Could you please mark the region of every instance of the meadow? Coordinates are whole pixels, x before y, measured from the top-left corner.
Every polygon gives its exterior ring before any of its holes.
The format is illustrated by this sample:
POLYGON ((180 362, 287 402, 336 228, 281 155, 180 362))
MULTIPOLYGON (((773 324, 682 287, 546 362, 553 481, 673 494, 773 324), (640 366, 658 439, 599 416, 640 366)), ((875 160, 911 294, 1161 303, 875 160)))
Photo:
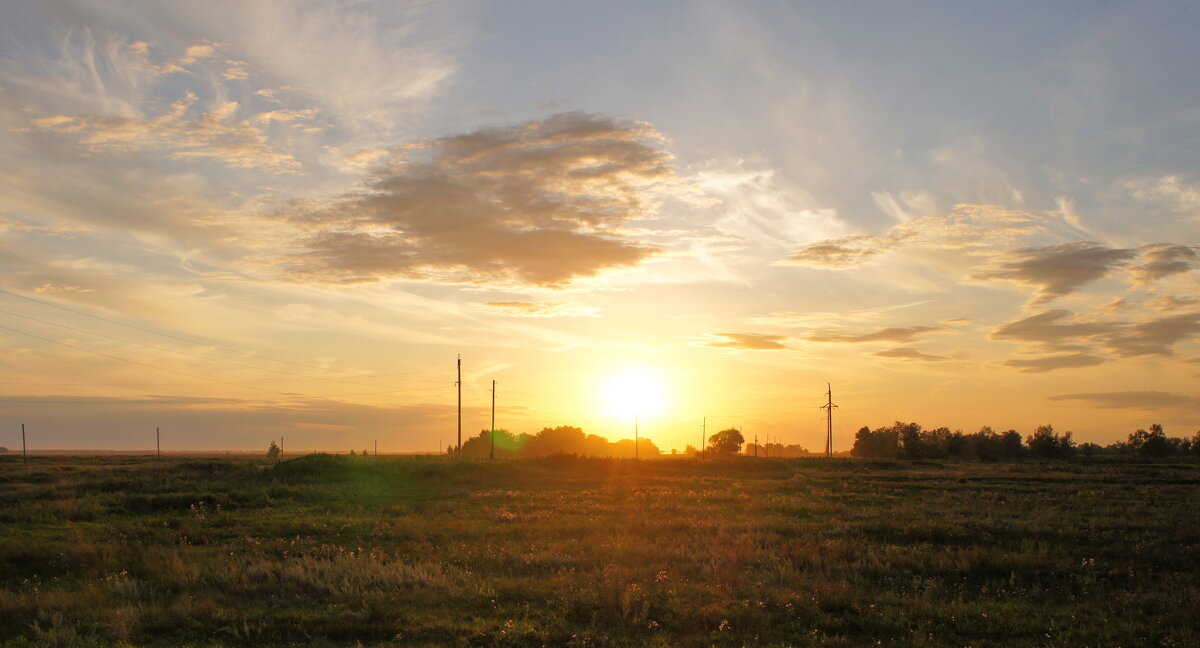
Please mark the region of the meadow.
POLYGON ((804 459, 667 460, 643 461, 559 457, 514 461, 312 455, 291 460, 35 457, 26 468, 18 457, 0 457, 0 646, 956 646, 1200 646, 1200 464, 1093 461, 1001 464, 804 459))

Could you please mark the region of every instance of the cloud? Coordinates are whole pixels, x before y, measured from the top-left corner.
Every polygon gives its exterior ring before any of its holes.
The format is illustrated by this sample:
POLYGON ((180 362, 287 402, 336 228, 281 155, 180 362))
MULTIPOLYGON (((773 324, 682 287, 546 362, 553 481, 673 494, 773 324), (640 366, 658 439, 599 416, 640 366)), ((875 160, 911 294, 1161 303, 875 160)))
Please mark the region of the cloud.
POLYGON ((803 265, 834 269, 843 269, 861 265, 887 249, 888 245, 881 245, 879 238, 868 236, 855 236, 827 240, 804 247, 785 259, 785 264, 803 265))
MULTIPOLYGON (((32 120, 32 126, 44 131, 78 135, 80 142, 93 152, 110 151, 125 152, 146 149, 163 149, 174 159, 212 159, 234 168, 257 168, 279 170, 295 170, 299 165, 291 155, 277 150, 268 143, 268 136, 261 124, 269 125, 277 111, 255 115, 252 119, 238 119, 239 103, 231 101, 220 104, 210 111, 198 113, 192 109, 198 98, 189 92, 157 117, 133 118, 114 116, 95 117, 56 115, 32 120)), ((314 115, 311 111, 296 111, 286 116, 276 116, 275 121, 289 121, 314 115)))
POLYGON ((1123 327, 1117 332, 1107 337, 1104 342, 1106 347, 1118 356, 1127 357, 1146 355, 1173 355, 1173 345, 1200 332, 1200 313, 1184 313, 1151 319, 1123 327))
POLYGON ((1144 286, 1164 277, 1189 271, 1200 256, 1194 247, 1185 245, 1165 244, 1153 244, 1138 249, 1141 265, 1131 266, 1129 270, 1133 277, 1135 285, 1144 286))
POLYGON ((1163 205, 1178 213, 1194 215, 1200 214, 1200 184, 1189 184, 1180 176, 1171 174, 1155 178, 1143 178, 1130 181, 1125 184, 1126 188, 1135 199, 1145 202, 1163 205))
POLYGON ((724 332, 709 335, 707 340, 699 343, 697 345, 712 348, 758 350, 777 350, 790 348, 781 342, 787 339, 786 336, 743 332, 724 332))
POLYGON ((481 304, 487 308, 508 316, 545 318, 552 317, 599 317, 602 313, 600 309, 582 304, 569 302, 543 301, 536 302, 522 301, 498 301, 481 304))
MULTIPOLYGON (((175 5, 169 10, 154 12, 174 30, 226 43, 229 55, 249 63, 259 78, 296 88, 307 102, 315 103, 344 129, 368 137, 392 133, 397 125, 409 122, 414 111, 442 91, 458 69, 451 53, 458 38, 471 38, 470 12, 437 3, 419 3, 389 6, 384 18, 362 6, 349 10, 341 3, 242 2, 235 0, 222 0, 208 3, 175 5)), ((134 18, 144 20, 145 11, 137 10, 134 18)))
POLYGON ((1004 362, 1004 365, 1017 369, 1025 373, 1043 373, 1060 369, 1073 368, 1080 368, 1098 365, 1104 363, 1106 359, 1081 352, 1069 354, 1029 359, 1012 359, 1004 362))
POLYGON ((877 352, 870 355, 883 358, 907 360, 932 361, 943 361, 949 359, 941 356, 925 354, 912 347, 899 347, 877 352))
POLYGON ((1034 315, 998 326, 991 332, 990 338, 1000 340, 1011 340, 1026 343, 1032 343, 1050 349, 1063 349, 1066 342, 1115 333, 1119 325, 1102 322, 1086 322, 1066 321, 1074 315, 1071 311, 1055 309, 1041 312, 1034 315))
POLYGON ((462 135, 427 140, 394 150, 390 162, 375 170, 366 186, 325 206, 310 209, 301 205, 282 214, 290 223, 306 231, 297 251, 278 261, 290 280, 351 283, 396 279, 476 284, 527 284, 556 288, 610 269, 633 266, 657 251, 632 240, 625 228, 630 221, 650 216, 655 207, 650 193, 674 179, 669 154, 659 147, 660 134, 644 124, 623 122, 584 113, 569 113, 509 127, 486 128, 462 135))
POLYGON ((1101 345, 1119 357, 1132 357, 1146 355, 1173 355, 1173 345, 1200 332, 1200 313, 1192 312, 1152 317, 1136 322, 1113 321, 1109 322, 1076 321, 1069 310, 1048 310, 995 328, 990 335, 992 339, 1009 340, 1031 344, 1049 350, 1068 351, 1086 351, 1081 343, 1101 345))
POLYGON ((1081 404, 1089 407, 1109 409, 1125 409, 1146 410, 1179 409, 1200 412, 1200 398, 1161 391, 1122 391, 1118 392, 1103 392, 1064 394, 1049 396, 1048 399, 1054 401, 1077 401, 1081 404))
POLYGON ((998 263, 972 276, 977 279, 1000 279, 1037 287, 1040 296, 1039 302, 1058 296, 1069 294, 1085 284, 1101 278, 1136 255, 1133 250, 1107 248, 1091 242, 1080 241, 1043 247, 1019 249, 1000 255, 998 263))
POLYGON ((876 342, 881 341, 900 343, 909 343, 925 333, 945 331, 944 327, 922 326, 913 326, 909 327, 890 327, 867 333, 856 334, 832 332, 821 332, 811 334, 804 339, 813 342, 852 343, 876 342))
POLYGON ((992 205, 957 204, 948 212, 909 219, 895 225, 881 235, 855 236, 827 239, 802 248, 779 263, 840 269, 856 267, 888 252, 908 249, 919 250, 955 250, 971 254, 980 254, 1008 245, 1012 245, 1043 230, 1044 217, 1023 210, 1011 210, 992 205))

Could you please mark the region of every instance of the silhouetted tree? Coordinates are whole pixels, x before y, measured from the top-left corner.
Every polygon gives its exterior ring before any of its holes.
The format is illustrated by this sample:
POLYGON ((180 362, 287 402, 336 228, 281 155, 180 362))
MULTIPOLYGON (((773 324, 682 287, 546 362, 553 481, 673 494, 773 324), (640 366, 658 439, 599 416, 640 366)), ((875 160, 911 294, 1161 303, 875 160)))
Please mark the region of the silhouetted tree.
MULTIPOLYGON (((463 445, 463 456, 468 458, 483 459, 491 456, 492 446, 491 430, 481 430, 479 434, 466 440, 463 445)), ((498 428, 495 432, 495 457, 500 458, 517 456, 521 449, 516 438, 507 430, 498 428)))
POLYGON ((893 427, 881 428, 874 431, 865 426, 858 430, 851 452, 851 456, 866 458, 896 458, 899 454, 899 441, 897 429, 893 427))
POLYGON ((1033 456, 1041 458, 1067 458, 1074 454, 1075 447, 1071 432, 1066 432, 1060 435, 1054 431, 1052 425, 1043 425, 1036 428, 1035 432, 1026 439, 1026 444, 1033 456))
POLYGON ((896 428, 900 442, 900 456, 907 459, 920 459, 925 458, 925 450, 921 435, 921 426, 916 423, 903 424, 899 421, 892 427, 896 428))
POLYGON ((986 462, 994 462, 1002 456, 1001 443, 1001 437, 989 426, 982 426, 978 432, 967 437, 967 457, 986 462))
POLYGON ((1020 458, 1024 455, 1025 451, 1020 433, 1011 429, 1000 435, 1000 441, 999 446, 1000 452, 1000 456, 1005 459, 1016 459, 1020 458))
POLYGON ((1150 431, 1139 429, 1128 436, 1128 445, 1133 452, 1144 457, 1161 458, 1171 454, 1173 447, 1160 424, 1155 423, 1150 426, 1150 431))
POLYGON ((730 428, 721 431, 709 437, 709 443, 708 450, 718 456, 735 456, 740 450, 745 441, 741 432, 735 428, 730 428))
POLYGON ((973 458, 972 447, 969 446, 966 435, 960 430, 955 430, 947 435, 944 440, 944 445, 947 456, 959 459, 973 458))
POLYGON ((281 449, 276 441, 272 440, 268 448, 267 453, 268 458, 273 459, 278 459, 281 454, 281 449))

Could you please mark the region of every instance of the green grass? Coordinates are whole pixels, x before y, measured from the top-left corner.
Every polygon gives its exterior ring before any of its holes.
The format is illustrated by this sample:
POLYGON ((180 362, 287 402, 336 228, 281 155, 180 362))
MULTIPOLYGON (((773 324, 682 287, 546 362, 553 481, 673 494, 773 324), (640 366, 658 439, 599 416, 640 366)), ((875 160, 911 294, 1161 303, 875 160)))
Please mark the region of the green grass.
POLYGON ((310 456, 277 464, 247 459, 157 461, 150 458, 37 458, 25 469, 18 458, 0 458, 0 646, 456 645, 461 646, 1198 646, 1200 633, 1200 466, 1190 464, 1060 463, 1004 465, 761 459, 715 463, 558 458, 496 463, 431 459, 310 456))

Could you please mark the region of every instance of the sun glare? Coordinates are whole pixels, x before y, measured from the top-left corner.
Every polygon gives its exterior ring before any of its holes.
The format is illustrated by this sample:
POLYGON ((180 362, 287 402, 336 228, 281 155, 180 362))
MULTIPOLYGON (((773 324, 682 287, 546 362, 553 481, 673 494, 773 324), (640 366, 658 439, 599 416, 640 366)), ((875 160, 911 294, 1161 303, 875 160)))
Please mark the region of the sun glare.
POLYGON ((626 369, 608 377, 604 387, 604 413, 615 418, 653 417, 662 414, 665 409, 666 395, 661 382, 653 370, 643 369, 626 369))

